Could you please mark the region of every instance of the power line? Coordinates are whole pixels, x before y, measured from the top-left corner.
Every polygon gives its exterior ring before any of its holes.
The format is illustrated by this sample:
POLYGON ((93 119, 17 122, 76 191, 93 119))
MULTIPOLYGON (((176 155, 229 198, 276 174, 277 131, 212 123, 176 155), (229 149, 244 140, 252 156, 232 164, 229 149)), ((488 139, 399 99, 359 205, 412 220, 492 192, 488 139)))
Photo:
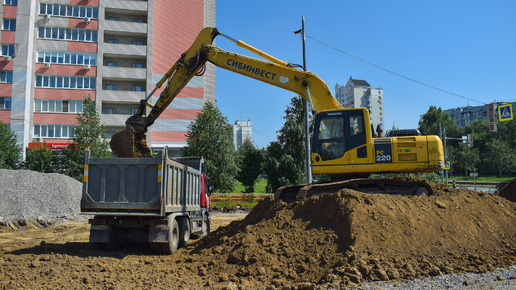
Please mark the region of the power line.
POLYGON ((458 97, 471 101, 483 104, 487 104, 487 103, 476 100, 442 89, 436 87, 408 77, 385 68, 365 60, 351 54, 343 51, 308 35, 305 35, 306 37, 311 39, 323 45, 335 50, 348 56, 370 65, 387 72, 389 73, 408 80, 433 89, 439 91, 458 97))

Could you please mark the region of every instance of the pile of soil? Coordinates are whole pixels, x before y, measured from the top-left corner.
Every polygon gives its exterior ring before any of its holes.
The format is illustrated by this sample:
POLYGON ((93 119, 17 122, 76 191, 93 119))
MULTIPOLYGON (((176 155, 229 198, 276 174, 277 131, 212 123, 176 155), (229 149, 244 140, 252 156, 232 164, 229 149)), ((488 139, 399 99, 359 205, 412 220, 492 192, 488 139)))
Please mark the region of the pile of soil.
POLYGON ((30 235, 16 242, 0 243, 0 286, 19 288, 63 288, 124 289, 175 288, 196 289, 200 288, 219 289, 271 289, 275 287, 287 289, 342 288, 360 286, 363 282, 411 279, 451 273, 492 271, 497 268, 516 265, 516 204, 502 196, 461 189, 453 189, 443 185, 431 184, 434 196, 408 196, 365 194, 348 189, 290 204, 268 198, 259 203, 244 219, 219 228, 204 238, 170 256, 153 254, 148 247, 139 246, 114 252, 101 252, 93 250, 87 242, 88 225, 66 229, 55 228, 55 232, 42 240, 38 236, 30 235))
POLYGON ((205 238, 192 252, 193 265, 200 264, 199 271, 205 268, 208 273, 221 273, 210 283, 226 280, 239 282, 243 279, 252 285, 271 284, 278 286, 307 282, 330 287, 344 287, 355 286, 365 281, 380 281, 414 278, 461 272, 484 272, 516 264, 516 204, 500 196, 462 189, 452 189, 444 185, 432 184, 434 196, 409 196, 365 194, 351 190, 344 190, 336 194, 326 195, 291 204, 269 200, 262 201, 243 221, 235 222, 205 238))
POLYGON ((137 132, 131 127, 127 127, 127 128, 114 134, 110 142, 110 147, 112 151, 117 157, 122 158, 135 158, 152 157, 152 153, 146 142, 146 134, 141 132, 137 132))

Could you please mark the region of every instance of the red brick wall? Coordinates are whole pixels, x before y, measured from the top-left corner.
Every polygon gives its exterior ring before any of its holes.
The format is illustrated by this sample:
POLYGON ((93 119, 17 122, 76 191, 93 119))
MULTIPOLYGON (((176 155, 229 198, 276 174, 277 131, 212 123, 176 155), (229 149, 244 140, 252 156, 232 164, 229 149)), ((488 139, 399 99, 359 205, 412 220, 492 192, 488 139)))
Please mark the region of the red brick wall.
POLYGON ((11 115, 11 111, 9 110, 0 110, 0 121, 1 121, 6 124, 8 124, 10 123, 11 115))
POLYGON ((76 124, 77 122, 77 114, 75 113, 34 113, 34 124, 76 124))
POLYGON ((41 88, 35 88, 35 92, 34 95, 36 99, 45 99, 68 100, 83 100, 89 94, 93 100, 95 100, 96 94, 95 90, 90 90, 68 89, 63 89, 41 88))
MULTIPOLYGON (((188 49, 204 26, 204 0, 175 1, 165 0, 155 0, 153 10, 153 40, 152 47, 153 51, 152 60, 152 74, 165 74, 170 68, 179 58, 182 53, 188 49)), ((185 131, 153 131, 151 135, 152 142, 186 142, 185 131)), ((194 120, 200 110, 178 109, 166 109, 159 118, 162 119, 194 120)), ((187 88, 182 90, 176 98, 204 98, 204 88, 187 88)), ((163 88, 154 93, 157 97, 163 89, 163 88)))
POLYGON ((186 135, 185 137, 186 132, 182 131, 153 131, 152 136, 152 141, 157 142, 186 142, 186 135))

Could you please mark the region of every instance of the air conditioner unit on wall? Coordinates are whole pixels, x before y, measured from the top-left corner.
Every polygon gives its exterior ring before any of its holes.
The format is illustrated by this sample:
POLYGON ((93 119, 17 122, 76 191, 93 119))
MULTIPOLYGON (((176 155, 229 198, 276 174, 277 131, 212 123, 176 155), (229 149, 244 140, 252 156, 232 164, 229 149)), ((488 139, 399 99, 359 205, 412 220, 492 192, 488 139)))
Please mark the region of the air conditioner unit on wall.
POLYGON ((46 62, 45 64, 44 62, 44 67, 47 68, 51 67, 50 66, 50 63, 46 62))
POLYGON ((91 17, 84 17, 83 20, 85 22, 90 22, 91 21, 91 17))
POLYGON ((84 69, 88 70, 92 67, 91 66, 90 64, 84 64, 84 69))
POLYGON ((11 61, 11 56, 5 56, 3 57, 4 61, 9 61, 7 62, 11 61))
POLYGON ((44 16, 45 20, 46 18, 47 20, 51 18, 51 14, 45 14, 44 16))

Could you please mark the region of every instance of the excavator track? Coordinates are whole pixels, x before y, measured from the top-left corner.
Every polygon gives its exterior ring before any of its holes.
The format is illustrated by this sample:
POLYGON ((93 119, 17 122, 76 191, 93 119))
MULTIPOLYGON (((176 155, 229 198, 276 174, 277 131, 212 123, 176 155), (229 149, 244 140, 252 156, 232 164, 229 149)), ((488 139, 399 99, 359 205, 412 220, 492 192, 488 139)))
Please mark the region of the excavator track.
POLYGON ((395 178, 369 179, 362 178, 358 179, 353 179, 335 182, 307 184, 281 187, 275 192, 275 198, 284 201, 288 203, 303 200, 315 196, 326 194, 336 193, 343 189, 350 189, 364 193, 377 194, 415 195, 424 196, 432 195, 433 191, 430 185, 425 180, 403 180, 395 178))

